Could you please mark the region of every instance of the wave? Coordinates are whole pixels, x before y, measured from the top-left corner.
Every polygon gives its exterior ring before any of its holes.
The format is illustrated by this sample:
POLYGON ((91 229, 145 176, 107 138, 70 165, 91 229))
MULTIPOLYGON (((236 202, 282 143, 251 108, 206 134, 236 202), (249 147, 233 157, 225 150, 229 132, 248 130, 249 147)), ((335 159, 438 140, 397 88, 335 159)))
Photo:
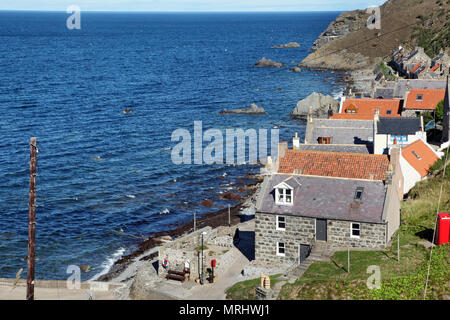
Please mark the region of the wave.
POLYGON ((103 275, 107 274, 116 261, 117 261, 122 257, 126 250, 123 246, 114 253, 104 262, 101 265, 102 270, 87 281, 94 281, 101 277, 103 275))

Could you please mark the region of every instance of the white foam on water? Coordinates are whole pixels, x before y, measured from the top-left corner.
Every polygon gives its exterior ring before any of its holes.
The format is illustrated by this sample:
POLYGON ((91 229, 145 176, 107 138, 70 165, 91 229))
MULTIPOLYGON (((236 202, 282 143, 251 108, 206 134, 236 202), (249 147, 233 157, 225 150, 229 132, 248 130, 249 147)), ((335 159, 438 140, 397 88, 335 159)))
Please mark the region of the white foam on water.
POLYGON ((162 214, 169 214, 170 212, 171 211, 167 208, 166 208, 158 213, 161 215, 162 214))
POLYGON ((101 277, 102 275, 107 274, 116 261, 117 261, 122 257, 126 250, 125 248, 121 247, 115 252, 104 262, 101 265, 102 270, 87 281, 94 281, 101 277))
POLYGON ((127 194, 128 195, 124 195, 127 197, 131 199, 133 199, 137 197, 135 195, 127 194))

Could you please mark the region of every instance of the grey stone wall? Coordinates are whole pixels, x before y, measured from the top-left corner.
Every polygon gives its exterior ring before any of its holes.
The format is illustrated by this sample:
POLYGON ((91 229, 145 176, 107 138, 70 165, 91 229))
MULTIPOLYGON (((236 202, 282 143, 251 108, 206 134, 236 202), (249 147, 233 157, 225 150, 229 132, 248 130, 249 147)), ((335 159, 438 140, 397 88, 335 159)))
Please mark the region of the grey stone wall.
POLYGON ((286 231, 276 230, 276 215, 272 214, 267 214, 257 213, 255 216, 255 259, 259 261, 270 263, 274 262, 281 263, 297 263, 299 254, 299 244, 309 244, 312 242, 315 230, 315 219, 313 218, 286 216, 286 231), (276 255, 277 246, 277 242, 284 242, 286 250, 284 257, 276 255))
POLYGON ((350 235, 351 230, 350 227, 351 221, 329 220, 327 222, 327 243, 333 247, 345 247, 362 248, 381 249, 385 247, 386 241, 386 225, 384 224, 360 223, 360 238, 351 238, 350 235))
POLYGON ((421 114, 426 111, 430 111, 429 110, 411 109, 403 109, 401 112, 401 116, 404 117, 416 117, 416 112, 420 112, 420 114, 421 114))
MULTIPOLYGON (((255 260, 268 263, 284 263, 291 264, 298 263, 299 249, 299 244, 311 244, 315 234, 315 218, 292 216, 286 216, 286 231, 276 230, 276 214, 269 214, 257 213, 255 216, 255 260), (277 242, 285 242, 285 256, 278 256, 276 251, 277 249, 277 242)), ((361 234, 360 238, 350 238, 350 221, 328 220, 327 223, 327 244, 334 248, 344 247, 382 249, 386 246, 386 224, 360 223, 361 234)))

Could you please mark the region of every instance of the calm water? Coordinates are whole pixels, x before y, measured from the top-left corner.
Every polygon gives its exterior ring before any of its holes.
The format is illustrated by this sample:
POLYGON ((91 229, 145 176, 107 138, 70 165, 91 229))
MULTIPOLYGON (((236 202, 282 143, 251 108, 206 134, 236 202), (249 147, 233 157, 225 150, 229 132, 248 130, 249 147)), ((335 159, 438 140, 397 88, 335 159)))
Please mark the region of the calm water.
POLYGON ((302 122, 290 121, 288 115, 298 101, 314 91, 338 95, 342 88, 335 84, 335 74, 307 71, 292 73, 284 69, 260 69, 252 65, 264 56, 293 66, 305 57, 314 40, 339 13, 335 12, 320 13, 240 14, 118 14, 90 13, 82 14, 82 30, 66 30, 66 13, 42 13, 0 12, 0 133, 0 277, 13 277, 20 268, 26 269, 27 241, 29 167, 29 137, 36 136, 38 140, 37 219, 37 250, 36 277, 51 279, 66 279, 66 267, 71 264, 92 266, 91 272, 82 274, 85 280, 106 271, 109 265, 122 254, 130 252, 136 244, 136 239, 116 235, 120 230, 133 235, 148 235, 192 219, 193 210, 203 214, 218 209, 202 207, 199 202, 205 199, 213 199, 215 205, 223 206, 228 203, 220 200, 220 193, 235 184, 238 177, 258 169, 250 166, 200 165, 173 166, 170 157, 170 148, 177 144, 170 141, 172 130, 184 128, 192 132, 194 120, 203 120, 203 128, 280 128, 280 139, 290 139, 296 130, 303 136, 304 128, 302 122), (245 107, 254 102, 264 107, 269 114, 264 116, 220 116, 218 110, 245 107), (301 49, 270 49, 274 45, 292 41, 300 42, 301 49), (121 112, 130 104, 134 112, 126 115, 121 112), (218 179, 226 172, 226 179, 218 179))

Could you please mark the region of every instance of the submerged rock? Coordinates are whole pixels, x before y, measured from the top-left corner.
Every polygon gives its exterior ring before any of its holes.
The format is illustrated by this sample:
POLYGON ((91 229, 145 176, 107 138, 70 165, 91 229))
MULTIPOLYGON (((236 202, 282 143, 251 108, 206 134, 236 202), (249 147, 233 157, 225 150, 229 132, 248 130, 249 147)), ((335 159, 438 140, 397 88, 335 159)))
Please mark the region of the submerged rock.
POLYGON ((230 110, 226 110, 226 109, 219 112, 221 114, 266 114, 266 113, 263 107, 260 107, 255 104, 251 104, 250 107, 246 108, 234 109, 230 110))
POLYGON ((294 72, 302 72, 301 68, 299 67, 294 67, 290 69, 289 70, 289 71, 294 72))
POLYGON ((303 119, 307 118, 310 109, 311 107, 313 117, 323 118, 327 118, 328 114, 329 106, 331 106, 333 113, 337 113, 339 108, 339 102, 332 97, 328 95, 324 95, 320 93, 314 92, 306 98, 298 102, 297 105, 291 113, 291 117, 303 119))
POLYGON ((285 65, 280 62, 276 62, 271 60, 272 59, 267 59, 264 57, 256 63, 255 62, 255 66, 260 67, 274 67, 278 68, 285 67, 287 66, 285 65))
POLYGON ((289 42, 289 43, 281 45, 276 45, 271 48, 296 48, 300 47, 300 44, 296 42, 289 42))

